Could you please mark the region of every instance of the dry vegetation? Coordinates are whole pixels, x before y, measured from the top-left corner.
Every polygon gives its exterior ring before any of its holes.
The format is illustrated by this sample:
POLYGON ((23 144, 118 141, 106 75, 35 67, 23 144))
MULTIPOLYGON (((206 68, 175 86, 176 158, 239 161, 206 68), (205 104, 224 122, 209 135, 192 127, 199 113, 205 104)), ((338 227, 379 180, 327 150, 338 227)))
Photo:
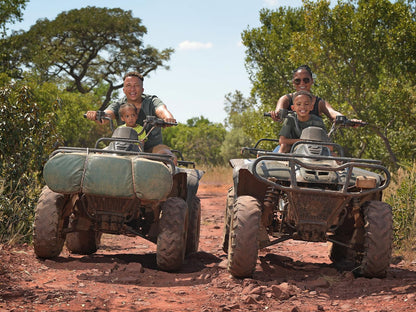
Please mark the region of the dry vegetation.
POLYGON ((206 172, 205 173, 201 181, 202 184, 219 184, 223 185, 232 184, 232 169, 230 166, 224 167, 226 166, 218 166, 214 167, 207 167, 200 169, 206 172))

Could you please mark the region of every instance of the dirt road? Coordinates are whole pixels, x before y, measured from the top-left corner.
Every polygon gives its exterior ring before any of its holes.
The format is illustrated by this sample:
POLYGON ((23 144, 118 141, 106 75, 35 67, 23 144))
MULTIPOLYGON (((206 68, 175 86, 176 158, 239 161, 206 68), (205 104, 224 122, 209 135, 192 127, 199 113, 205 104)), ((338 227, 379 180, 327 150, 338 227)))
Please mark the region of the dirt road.
POLYGON ((199 252, 188 257, 182 271, 175 273, 160 272, 156 268, 155 245, 141 238, 105 235, 100 249, 96 254, 89 256, 74 256, 65 251, 55 260, 40 261, 35 257, 31 246, 8 247, 0 245, 0 311, 199 311, 203 312, 216 311, 372 311, 416 311, 416 264, 395 259, 385 279, 354 278, 351 272, 339 272, 332 267, 327 255, 327 244, 289 241, 261 250, 255 274, 252 279, 233 279, 226 271, 226 256, 221 248, 224 205, 228 185, 201 185, 198 192, 202 206, 202 220, 199 252))

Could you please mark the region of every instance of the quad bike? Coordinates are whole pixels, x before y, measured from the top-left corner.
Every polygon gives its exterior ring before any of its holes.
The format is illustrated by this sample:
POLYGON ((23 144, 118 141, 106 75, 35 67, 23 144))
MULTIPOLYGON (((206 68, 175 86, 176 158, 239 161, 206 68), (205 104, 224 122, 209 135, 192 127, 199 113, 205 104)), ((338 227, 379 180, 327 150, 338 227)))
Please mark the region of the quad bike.
MULTIPOLYGON (((223 242, 223 250, 228 253, 228 270, 234 277, 242 278, 251 276, 255 269, 259 249, 290 239, 312 242, 330 242, 329 258, 339 269, 349 269, 359 276, 370 277, 385 277, 390 264, 393 233, 392 208, 382 200, 382 192, 390 183, 390 174, 380 161, 345 157, 341 146, 330 141, 332 134, 341 127, 359 126, 364 124, 351 121, 340 115, 335 121, 328 136, 323 129, 316 127, 308 127, 302 131, 301 139, 292 146, 290 153, 284 154, 275 153, 259 148, 259 144, 264 141, 279 141, 271 139, 260 139, 253 148, 243 148, 243 152, 253 154, 253 158, 229 160, 233 170, 234 186, 229 190, 226 206, 226 213, 223 242)), ((290 114, 285 118, 294 118, 290 114)))
MULTIPOLYGON (((200 180, 204 172, 196 169, 194 163, 179 158, 176 166, 171 155, 143 153, 143 140, 138 140, 138 133, 130 127, 118 127, 110 138, 99 138, 94 148, 61 147, 54 151, 45 165, 43 173, 46 184, 42 191, 36 208, 34 224, 34 248, 36 256, 43 259, 56 257, 61 253, 64 243, 70 252, 78 254, 93 254, 99 247, 102 233, 142 237, 157 244, 156 260, 159 270, 173 271, 181 268, 185 255, 198 251, 201 209, 200 199, 196 196, 200 180), (97 146, 108 143, 104 149, 97 146)), ((169 125, 176 125, 148 115, 143 128, 148 130, 145 139, 154 128, 169 125)), ((97 113, 97 120, 108 119, 113 131, 112 121, 101 111, 97 113)))

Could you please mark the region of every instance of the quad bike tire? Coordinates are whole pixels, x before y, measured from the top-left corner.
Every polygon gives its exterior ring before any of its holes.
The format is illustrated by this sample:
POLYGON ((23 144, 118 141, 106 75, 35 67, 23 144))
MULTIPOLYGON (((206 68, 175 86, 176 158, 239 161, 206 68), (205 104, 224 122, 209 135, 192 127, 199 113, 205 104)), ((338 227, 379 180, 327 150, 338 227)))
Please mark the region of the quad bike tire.
POLYGON ((57 257, 62 251, 65 240, 65 236, 63 233, 64 220, 62 215, 68 198, 62 194, 53 192, 46 185, 42 190, 35 211, 33 238, 33 242, 35 254, 39 258, 45 259, 57 257))
POLYGON ((228 253, 229 236, 230 230, 231 217, 234 203, 234 187, 231 187, 228 191, 227 195, 225 211, 225 216, 223 233, 222 242, 222 250, 226 253, 228 253))
POLYGON ((364 204, 362 208, 365 223, 364 230, 364 243, 363 254, 357 275, 371 278, 384 278, 390 265, 393 241, 393 224, 392 209, 389 204, 379 201, 369 201, 364 204))
POLYGON ((183 263, 186 249, 188 218, 188 210, 186 202, 182 198, 176 197, 170 197, 161 205, 161 214, 159 222, 159 233, 157 239, 157 246, 156 259, 158 268, 164 271, 175 271, 180 269, 183 263))
POLYGON ((83 231, 68 233, 66 236, 66 247, 71 253, 83 255, 87 255, 95 253, 98 249, 100 244, 102 233, 90 230, 92 231, 83 231))
POLYGON ((258 247, 259 249, 258 237, 261 220, 261 204, 256 198, 249 196, 239 196, 235 202, 230 226, 230 230, 228 250, 228 270, 234 277, 239 278, 251 277, 255 269, 258 256, 258 247))
POLYGON ((201 203, 199 198, 196 196, 192 198, 192 201, 189 208, 189 218, 187 234, 186 255, 197 252, 198 251, 200 234, 201 212, 201 203))

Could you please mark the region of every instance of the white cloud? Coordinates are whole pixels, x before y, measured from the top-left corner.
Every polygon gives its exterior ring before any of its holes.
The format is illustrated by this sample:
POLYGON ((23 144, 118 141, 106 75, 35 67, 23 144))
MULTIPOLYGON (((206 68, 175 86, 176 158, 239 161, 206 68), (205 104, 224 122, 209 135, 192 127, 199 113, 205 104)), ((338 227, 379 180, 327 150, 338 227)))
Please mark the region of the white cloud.
POLYGON ((264 2, 267 6, 271 7, 275 7, 279 5, 278 0, 264 0, 264 2))
POLYGON ((182 50, 194 50, 209 49, 213 47, 213 45, 211 42, 203 43, 204 42, 190 41, 187 40, 182 42, 179 45, 179 49, 182 50))

